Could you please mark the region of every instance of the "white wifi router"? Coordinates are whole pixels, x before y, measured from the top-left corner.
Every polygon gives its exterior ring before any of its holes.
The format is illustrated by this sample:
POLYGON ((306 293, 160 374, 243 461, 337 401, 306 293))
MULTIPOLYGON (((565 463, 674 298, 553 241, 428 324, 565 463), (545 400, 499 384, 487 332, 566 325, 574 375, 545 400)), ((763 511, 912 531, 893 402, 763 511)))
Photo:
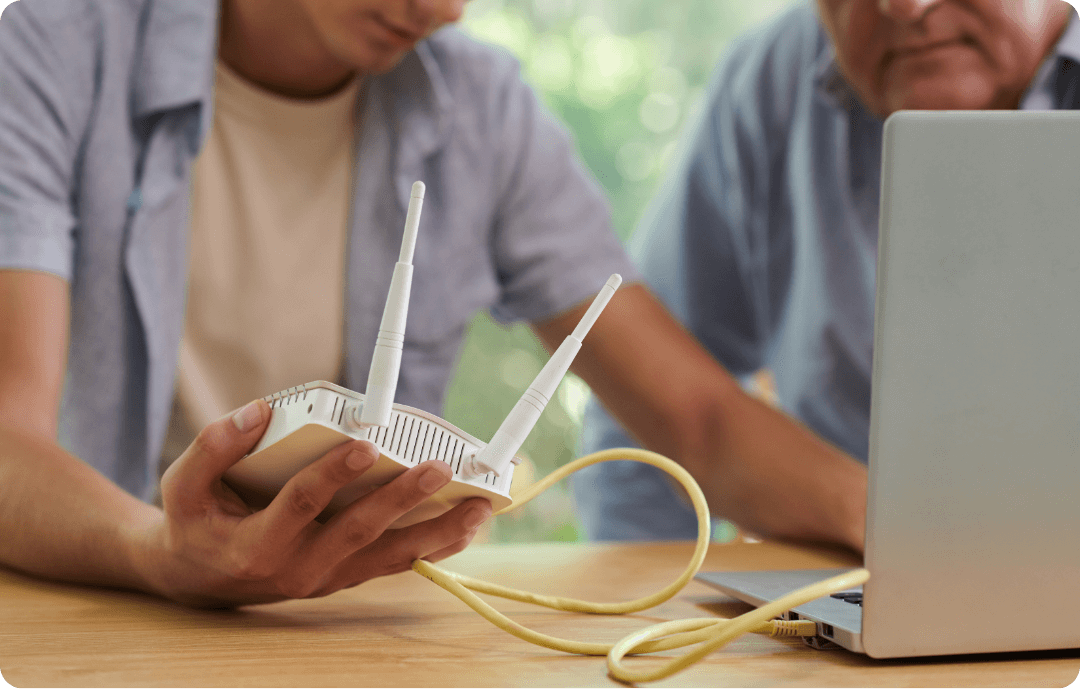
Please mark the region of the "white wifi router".
POLYGON ((397 520, 390 528, 401 528, 439 515, 467 498, 486 497, 496 512, 511 504, 510 487, 518 450, 535 424, 581 346, 581 342, 622 281, 618 274, 611 275, 573 332, 561 344, 487 444, 434 415, 415 408, 393 403, 399 373, 412 273, 412 261, 425 187, 421 181, 413 184, 400 257, 395 267, 369 373, 366 396, 328 382, 316 381, 270 395, 271 418, 266 431, 251 453, 224 473, 224 479, 247 503, 257 507, 267 506, 286 483, 300 470, 348 439, 368 440, 377 446, 381 455, 373 467, 336 493, 322 518, 329 516, 413 466, 427 460, 441 459, 453 470, 453 479, 433 496, 397 520))
POLYGON ((268 428, 254 450, 225 474, 225 480, 252 506, 266 506, 294 474, 338 445, 351 439, 369 440, 380 449, 380 457, 374 466, 337 492, 327 509, 327 515, 335 513, 366 493, 388 482, 405 470, 429 459, 441 459, 454 471, 452 481, 429 500, 401 517, 391 528, 398 528, 434 517, 469 497, 486 497, 496 512, 511 504, 510 489, 513 466, 504 474, 471 475, 462 467, 485 443, 449 423, 421 410, 401 405, 392 406, 389 425, 361 428, 356 422, 356 413, 364 406, 364 395, 328 382, 316 381, 265 397, 273 410, 268 428))

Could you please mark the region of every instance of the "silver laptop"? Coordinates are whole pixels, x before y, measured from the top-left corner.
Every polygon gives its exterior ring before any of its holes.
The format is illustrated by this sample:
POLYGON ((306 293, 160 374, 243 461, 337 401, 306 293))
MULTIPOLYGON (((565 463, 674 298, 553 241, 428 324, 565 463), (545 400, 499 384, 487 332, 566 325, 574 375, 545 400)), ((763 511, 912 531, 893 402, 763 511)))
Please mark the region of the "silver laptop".
MULTIPOLYGON (((870 426, 869 485, 865 564, 871 575, 864 589, 811 602, 788 615, 818 621, 818 638, 876 658, 1080 648, 1080 397, 1080 112, 900 112, 885 123, 870 426)), ((702 573, 698 578, 756 606, 840 570, 831 571, 702 573)))

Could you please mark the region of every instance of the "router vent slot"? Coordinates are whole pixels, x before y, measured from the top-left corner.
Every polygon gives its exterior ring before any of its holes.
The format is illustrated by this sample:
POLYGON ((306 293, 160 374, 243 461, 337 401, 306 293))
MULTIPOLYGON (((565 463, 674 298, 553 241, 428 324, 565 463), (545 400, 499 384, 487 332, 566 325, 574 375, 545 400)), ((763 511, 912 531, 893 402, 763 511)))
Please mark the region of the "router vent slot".
POLYGON ((278 408, 292 403, 295 401, 306 400, 308 391, 306 385, 294 387, 270 395, 263 398, 270 406, 271 409, 278 408))
POLYGON ((409 456, 409 460, 414 464, 419 462, 422 452, 429 430, 429 426, 421 421, 418 425, 412 450, 409 456))
POLYGON ((398 444, 404 429, 406 422, 403 417, 399 417, 394 422, 394 428, 389 441, 385 448, 389 451, 393 451, 395 449, 395 445, 398 444))
POLYGON ((422 442, 421 437, 423 430, 423 424, 420 422, 416 422, 413 427, 403 455, 406 460, 412 463, 416 463, 414 457, 418 451, 417 448, 422 442))
POLYGON ((402 454, 401 447, 402 443, 404 442, 407 450, 408 444, 412 437, 412 432, 415 425, 415 419, 409 418, 407 422, 407 432, 404 432, 405 428, 403 428, 403 434, 401 438, 398 442, 398 453, 402 454))
POLYGON ((396 429, 398 414, 392 414, 392 426, 375 428, 374 441, 376 445, 381 447, 385 445, 388 438, 391 434, 392 430, 396 429))
POLYGON ((425 423, 421 422, 414 427, 415 431, 410 437, 410 441, 411 445, 407 447, 405 457, 414 464, 417 463, 416 458, 422 446, 427 431, 425 423))
POLYGON ((393 413, 393 429, 392 433, 387 432, 390 436, 391 444, 399 429, 402 425, 402 416, 397 413, 393 413))
POLYGON ((433 434, 432 426, 429 424, 424 424, 423 433, 423 440, 419 446, 419 454, 415 455, 415 462, 418 463, 427 459, 431 456, 428 451, 433 434))
POLYGON ((386 447, 388 449, 392 449, 394 445, 400 438, 399 432, 403 429, 405 424, 403 417, 395 413, 394 415, 393 430, 390 436, 390 440, 386 447))
POLYGON ((444 443, 448 441, 448 437, 444 430, 439 430, 438 442, 434 450, 434 457, 446 461, 445 449, 443 449, 444 443))

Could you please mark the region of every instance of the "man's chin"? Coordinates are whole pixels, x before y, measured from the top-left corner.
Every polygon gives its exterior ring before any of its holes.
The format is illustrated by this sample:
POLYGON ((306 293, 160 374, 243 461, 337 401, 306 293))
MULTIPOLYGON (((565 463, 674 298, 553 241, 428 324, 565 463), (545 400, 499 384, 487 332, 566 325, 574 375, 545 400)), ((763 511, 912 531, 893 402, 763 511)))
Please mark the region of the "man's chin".
POLYGON ((1005 103, 995 104, 996 91, 988 80, 978 75, 960 75, 955 77, 919 80, 913 83, 895 86, 887 91, 884 99, 886 115, 897 110, 974 110, 1011 107, 1005 103))
POLYGON ((337 58, 343 63, 352 66, 359 74, 373 75, 384 74, 395 68, 408 53, 412 51, 413 48, 393 50, 374 50, 367 47, 360 49, 355 48, 336 51, 337 58))

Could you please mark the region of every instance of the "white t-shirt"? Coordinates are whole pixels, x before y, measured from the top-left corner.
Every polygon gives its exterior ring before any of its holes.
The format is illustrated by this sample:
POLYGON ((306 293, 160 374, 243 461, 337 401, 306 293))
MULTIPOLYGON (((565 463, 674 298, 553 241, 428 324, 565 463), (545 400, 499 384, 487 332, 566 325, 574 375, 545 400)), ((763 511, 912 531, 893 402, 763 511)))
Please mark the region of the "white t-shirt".
POLYGON ((189 288, 173 415, 162 461, 169 464, 205 425, 249 401, 314 379, 339 380, 343 357, 344 261, 353 176, 354 138, 359 82, 355 81, 333 95, 315 100, 296 100, 273 94, 248 82, 219 62, 216 67, 213 123, 204 149, 193 164, 189 288))

